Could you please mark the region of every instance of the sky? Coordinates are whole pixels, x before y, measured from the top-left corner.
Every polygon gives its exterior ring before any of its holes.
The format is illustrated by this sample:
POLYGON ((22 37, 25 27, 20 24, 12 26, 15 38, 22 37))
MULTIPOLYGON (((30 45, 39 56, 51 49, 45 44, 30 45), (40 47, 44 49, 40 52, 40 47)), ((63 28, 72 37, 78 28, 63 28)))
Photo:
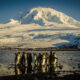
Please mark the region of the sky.
POLYGON ((40 7, 46 7, 56 9, 56 10, 64 13, 68 15, 69 16, 70 16, 79 21, 80 21, 80 0, 0 0, 0 24, 8 22, 9 20, 16 16, 19 12, 24 11, 30 10, 31 8, 40 7))

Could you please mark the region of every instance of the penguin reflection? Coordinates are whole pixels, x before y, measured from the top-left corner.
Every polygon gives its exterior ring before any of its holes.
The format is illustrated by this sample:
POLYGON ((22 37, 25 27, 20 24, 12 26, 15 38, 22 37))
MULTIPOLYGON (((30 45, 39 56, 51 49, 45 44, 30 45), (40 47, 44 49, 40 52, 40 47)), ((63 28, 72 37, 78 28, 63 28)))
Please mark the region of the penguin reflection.
POLYGON ((46 72, 46 66, 43 66, 42 64, 42 71, 43 73, 46 72))
POLYGON ((15 75, 20 75, 21 74, 21 70, 20 66, 16 66, 15 69, 15 75))
POLYGON ((27 67, 22 66, 18 65, 20 66, 15 66, 15 75, 22 75, 27 74, 27 67))
POLYGON ((53 63, 52 61, 53 67, 53 71, 56 72, 57 70, 57 66, 56 65, 57 61, 57 57, 55 51, 53 54, 53 63))
POLYGON ((38 66, 35 66, 34 69, 34 73, 38 73, 38 66))
POLYGON ((41 53, 39 53, 38 58, 38 63, 40 67, 42 62, 42 57, 41 53))
POLYGON ((39 63, 38 67, 38 71, 41 72, 42 72, 42 64, 41 66, 42 62, 42 57, 41 53, 39 53, 38 58, 38 65, 39 63))
POLYGON ((49 72, 49 65, 47 65, 46 68, 46 72, 49 72))

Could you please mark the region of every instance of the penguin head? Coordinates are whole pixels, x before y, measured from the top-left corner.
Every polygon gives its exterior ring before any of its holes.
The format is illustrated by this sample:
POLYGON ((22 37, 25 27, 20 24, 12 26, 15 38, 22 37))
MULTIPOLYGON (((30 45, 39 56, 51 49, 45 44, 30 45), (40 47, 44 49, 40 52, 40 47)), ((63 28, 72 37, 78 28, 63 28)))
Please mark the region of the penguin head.
POLYGON ((23 52, 23 55, 26 56, 26 52, 23 52))
POLYGON ((53 51, 53 55, 56 55, 55 51, 54 53, 53 51))
POLYGON ((17 56, 20 56, 22 54, 19 52, 18 51, 17 56))

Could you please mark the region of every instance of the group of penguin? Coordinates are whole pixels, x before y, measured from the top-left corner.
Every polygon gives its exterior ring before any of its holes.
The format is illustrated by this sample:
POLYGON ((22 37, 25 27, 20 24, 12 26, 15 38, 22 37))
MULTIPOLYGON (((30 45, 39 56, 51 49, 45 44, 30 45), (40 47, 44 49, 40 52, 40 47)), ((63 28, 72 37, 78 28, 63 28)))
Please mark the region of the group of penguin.
POLYGON ((57 60, 58 59, 55 52, 51 53, 53 52, 51 50, 49 55, 49 53, 42 53, 44 54, 38 53, 40 54, 32 53, 34 54, 23 52, 23 53, 22 55, 19 51, 16 55, 15 60, 15 65, 17 66, 21 66, 19 65, 23 66, 28 67, 32 66, 32 63, 35 67, 39 66, 43 66, 42 67, 48 66, 49 67, 50 66, 54 68, 54 71, 58 71, 57 70, 56 66, 57 60))

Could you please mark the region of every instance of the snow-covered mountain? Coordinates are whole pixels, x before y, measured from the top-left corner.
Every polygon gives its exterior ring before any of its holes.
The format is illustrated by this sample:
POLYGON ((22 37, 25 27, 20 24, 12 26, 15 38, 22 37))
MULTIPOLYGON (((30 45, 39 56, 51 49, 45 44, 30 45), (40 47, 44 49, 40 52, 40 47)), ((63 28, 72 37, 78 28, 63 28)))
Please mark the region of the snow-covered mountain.
POLYGON ((63 13, 62 13, 50 8, 46 8, 38 7, 39 8, 34 8, 29 11, 23 12, 22 12, 17 16, 15 18, 11 19, 11 21, 5 24, 0 24, 0 47, 57 47, 65 45, 69 46, 70 45, 78 45, 76 46, 80 47, 80 22, 68 16, 63 13))
POLYGON ((29 24, 33 23, 41 25, 47 25, 55 23, 61 24, 72 25, 80 26, 80 22, 77 21, 71 17, 68 16, 63 13, 50 8, 46 8, 38 7, 39 8, 34 8, 29 11, 22 13, 24 12, 20 12, 20 14, 15 18, 18 20, 23 24, 29 24))

